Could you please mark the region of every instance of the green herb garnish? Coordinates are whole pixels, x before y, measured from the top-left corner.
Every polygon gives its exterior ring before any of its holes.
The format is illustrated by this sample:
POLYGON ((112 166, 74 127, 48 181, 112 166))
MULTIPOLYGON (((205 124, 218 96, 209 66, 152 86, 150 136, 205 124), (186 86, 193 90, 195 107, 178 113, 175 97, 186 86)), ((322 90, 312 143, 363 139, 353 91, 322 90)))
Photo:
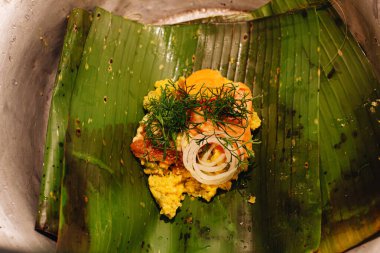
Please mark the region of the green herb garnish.
MULTIPOLYGON (((145 127, 146 139, 150 141, 153 147, 164 150, 164 158, 168 149, 176 150, 176 142, 178 133, 194 130, 201 134, 202 132, 197 127, 209 120, 215 128, 225 131, 228 137, 223 139, 226 144, 237 143, 241 136, 232 136, 227 133, 228 130, 232 130, 232 126, 245 129, 249 127, 248 115, 252 113, 247 108, 247 103, 253 100, 246 93, 242 94, 237 94, 237 88, 235 84, 231 83, 227 83, 218 88, 201 87, 198 91, 194 93, 194 87, 181 87, 170 81, 161 88, 161 96, 149 98, 148 115, 143 121, 145 127), (190 117, 192 113, 199 114, 204 121, 195 123, 190 121, 190 117)), ((253 152, 247 152, 250 156, 253 152)), ((209 138, 206 134, 204 138, 209 138)))

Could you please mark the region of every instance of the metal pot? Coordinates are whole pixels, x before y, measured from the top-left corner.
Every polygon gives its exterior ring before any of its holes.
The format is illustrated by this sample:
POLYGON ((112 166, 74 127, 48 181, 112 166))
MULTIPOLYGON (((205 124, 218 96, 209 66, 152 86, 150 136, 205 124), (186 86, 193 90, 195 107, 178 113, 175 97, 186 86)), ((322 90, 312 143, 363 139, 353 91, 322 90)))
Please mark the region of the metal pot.
MULTIPOLYGON (((203 0, 180 1, 172 0, 119 0, 115 1, 99 0, 67 0, 63 1, 45 0, 0 0, 0 7, 0 197, 0 252, 8 251, 21 252, 50 252, 55 250, 55 242, 34 231, 34 227, 40 184, 43 150, 51 92, 64 34, 66 17, 72 8, 79 7, 89 9, 98 6, 135 20, 146 23, 166 23, 206 16, 212 13, 221 14, 254 9, 268 2, 268 0, 253 0, 249 1, 203 0)), ((380 26, 379 15, 380 3, 376 0, 341 0, 334 5, 347 22, 351 31, 361 44, 376 68, 377 73, 380 78, 380 26)), ((369 245, 357 252, 380 252, 380 239, 369 245)))

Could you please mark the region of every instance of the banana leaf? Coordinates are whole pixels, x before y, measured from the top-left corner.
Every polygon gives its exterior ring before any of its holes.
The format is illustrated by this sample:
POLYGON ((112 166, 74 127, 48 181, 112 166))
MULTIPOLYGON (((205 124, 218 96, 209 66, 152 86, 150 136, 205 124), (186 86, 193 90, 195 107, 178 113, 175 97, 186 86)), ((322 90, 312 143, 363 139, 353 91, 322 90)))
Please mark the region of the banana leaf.
POLYGON ((344 251, 379 230, 378 180, 379 114, 376 110, 379 86, 364 55, 352 37, 348 35, 335 13, 320 8, 253 21, 227 24, 197 24, 156 27, 140 25, 97 8, 83 52, 79 52, 80 64, 77 77, 73 79, 73 100, 66 103, 70 115, 65 143, 65 163, 62 190, 58 252, 149 251, 175 252, 303 252, 317 251, 321 237, 320 252, 344 251), (256 98, 255 103, 264 123, 258 134, 262 142, 256 149, 255 166, 238 181, 231 192, 220 194, 210 203, 187 199, 173 222, 161 217, 150 193, 140 166, 130 153, 129 145, 142 114, 142 98, 157 80, 169 77, 174 78, 205 67, 218 69, 228 78, 252 85, 256 98), (257 203, 253 205, 246 203, 250 194, 256 195, 257 203))
POLYGON ((42 176, 38 210, 35 226, 36 230, 56 240, 59 222, 60 196, 61 176, 63 168, 64 152, 64 143, 68 120, 67 116, 69 112, 72 91, 74 87, 77 71, 81 61, 83 48, 90 26, 91 22, 89 13, 80 9, 74 9, 71 13, 68 22, 66 35, 64 39, 62 52, 53 91, 46 137, 43 168, 43 176, 42 176))
MULTIPOLYGON (((306 18, 301 14, 253 22, 230 24, 204 24, 165 26, 145 26, 113 15, 101 9, 97 9, 85 46, 72 97, 65 149, 65 161, 58 247, 58 252, 112 252, 123 251, 202 252, 249 252, 264 249, 292 252, 316 250, 319 244, 321 216, 320 203, 318 154, 319 150, 318 123, 319 56, 316 49, 318 45, 318 20, 314 9, 308 12, 306 18), (263 111, 275 105, 269 121, 281 121, 281 130, 295 131, 301 122, 305 124, 305 133, 298 136, 297 145, 288 139, 266 150, 272 155, 281 146, 285 151, 285 160, 272 163, 270 167, 284 177, 284 182, 276 183, 269 180, 265 187, 274 188, 268 195, 274 201, 268 201, 253 190, 264 185, 256 176, 247 174, 244 185, 236 185, 234 190, 218 195, 210 204, 188 198, 173 221, 166 220, 159 215, 159 211, 149 192, 145 177, 139 164, 132 156, 129 146, 139 122, 144 114, 141 104, 143 97, 152 86, 154 81, 168 77, 174 78, 201 68, 219 69, 228 78, 254 85, 255 79, 272 80, 271 87, 263 82, 256 95, 263 97, 262 104, 263 111), (251 193, 258 195, 260 205, 257 209, 246 201, 251 193), (306 114, 304 119, 298 121, 292 119, 294 109, 306 114), (259 219, 265 217, 266 222, 273 214, 276 218, 262 234, 266 225, 259 219), (287 232, 298 239, 290 241, 285 238, 287 232), (299 153, 299 161, 293 162, 293 152, 299 153), (277 57, 282 50, 290 50, 288 55, 277 57), (293 57, 297 55, 297 63, 302 69, 294 67, 293 57), (278 229, 281 235, 271 236, 271 232, 278 229), (287 214, 281 209, 289 200, 292 204, 285 206, 287 214), (295 80, 300 80, 297 88, 291 83, 295 80), (292 45, 300 41, 297 51, 292 45), (305 169, 305 162, 309 163, 310 169, 305 169), (263 62, 263 49, 267 58, 263 62), (305 147, 308 152, 300 153, 305 147), (297 104, 291 101, 297 97, 297 104), (316 33, 307 33, 310 29, 316 33), (272 91, 269 96, 267 89, 272 91)), ((266 164, 269 156, 259 153, 260 164, 266 164)), ((266 131, 274 131, 266 125, 263 129, 263 136, 269 136, 266 131)))
POLYGON ((256 66, 254 91, 262 96, 261 103, 254 108, 261 108, 261 117, 263 122, 260 139, 262 143, 257 149, 256 166, 253 170, 252 183, 257 200, 257 204, 254 209, 252 218, 260 234, 261 239, 255 252, 315 252, 319 246, 321 231, 321 216, 319 176, 319 95, 320 84, 319 71, 319 27, 316 11, 314 9, 300 14, 283 16, 269 19, 281 29, 274 29, 270 26, 262 27, 265 37, 255 44, 259 44, 256 66))
POLYGON ((291 1, 287 0, 274 0, 259 8, 251 12, 252 19, 256 19, 266 17, 292 12, 296 12, 302 10, 304 10, 311 7, 316 7, 323 6, 329 3, 331 1, 327 0, 295 0, 291 1))
POLYGON ((367 59, 351 35, 347 33, 347 28, 332 9, 318 11, 318 16, 321 30, 320 34, 321 46, 321 63, 322 67, 320 112, 321 116, 321 185, 323 212, 321 252, 341 252, 357 244, 366 238, 380 230, 380 162, 379 158, 380 150, 380 116, 378 105, 380 94, 380 86, 367 59))
MULTIPOLYGON (((58 72, 53 91, 52 105, 47 130, 43 169, 43 176, 41 180, 41 193, 39 199, 39 205, 35 227, 37 231, 43 233, 56 240, 58 231, 59 213, 60 185, 63 163, 63 146, 65 134, 67 126, 67 116, 71 97, 72 87, 75 81, 77 70, 79 66, 85 40, 88 33, 91 20, 90 14, 83 10, 75 9, 69 18, 65 40, 58 72)), ((273 0, 273 1, 251 13, 248 12, 237 15, 226 16, 207 18, 192 21, 191 23, 202 22, 202 23, 213 22, 228 22, 249 21, 268 16, 291 12, 311 6, 322 6, 329 2, 324 0, 304 0, 296 2, 289 2, 282 0, 273 0)))

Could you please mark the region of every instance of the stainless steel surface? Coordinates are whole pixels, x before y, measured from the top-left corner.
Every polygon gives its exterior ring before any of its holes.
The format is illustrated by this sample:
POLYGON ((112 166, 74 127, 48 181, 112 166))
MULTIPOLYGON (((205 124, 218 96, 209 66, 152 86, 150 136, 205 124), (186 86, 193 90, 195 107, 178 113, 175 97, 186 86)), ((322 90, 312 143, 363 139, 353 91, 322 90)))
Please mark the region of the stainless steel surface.
POLYGON ((347 21, 348 27, 351 32, 356 38, 361 45, 363 49, 374 66, 378 78, 380 78, 380 0, 331 0, 335 7, 342 17, 343 20, 347 21))
MULTIPOLYGON (((218 14, 226 11, 253 10, 269 0, 234 1, 228 0, 193 0, 189 1, 163 0, 133 0, 129 1, 117 0, 67 0, 63 1, 51 0, 0 0, 0 252, 8 250, 19 252, 52 252, 55 248, 55 243, 34 231, 34 226, 41 173, 42 155, 51 91, 64 33, 65 18, 73 7, 82 7, 90 9, 97 5, 119 14, 147 23, 160 22, 169 22, 190 18, 194 15, 208 15, 211 11, 218 14)), ((380 36, 379 13, 380 3, 376 0, 342 0, 344 12, 348 15, 350 27, 362 43, 372 61, 376 63, 377 71, 380 67, 380 36)), ((380 252, 379 241, 375 246, 374 252, 380 252)), ((367 248, 358 252, 369 252, 367 248)))

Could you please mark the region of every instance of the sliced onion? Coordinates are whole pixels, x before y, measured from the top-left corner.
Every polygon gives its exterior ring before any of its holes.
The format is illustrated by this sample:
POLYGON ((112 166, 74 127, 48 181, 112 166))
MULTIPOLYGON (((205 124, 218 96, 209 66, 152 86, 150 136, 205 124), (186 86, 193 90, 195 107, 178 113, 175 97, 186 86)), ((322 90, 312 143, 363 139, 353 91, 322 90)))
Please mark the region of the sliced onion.
POLYGON ((225 154, 221 154, 215 161, 211 162, 206 162, 199 158, 199 156, 197 156, 198 159, 201 164, 207 166, 214 166, 222 161, 226 158, 226 155, 225 154))
POLYGON ((214 132, 212 133, 203 133, 191 138, 190 142, 184 141, 182 142, 183 158, 183 162, 185 167, 198 182, 210 185, 215 185, 224 183, 230 180, 234 175, 238 166, 238 159, 236 154, 232 154, 234 147, 230 144, 225 143, 220 139, 226 136, 223 132, 214 132), (224 153, 219 158, 212 162, 207 161, 211 153, 217 146, 222 146, 224 153), (199 154, 201 148, 207 144, 211 144, 209 149, 200 159, 199 154), (220 173, 218 174, 209 174, 211 173, 220 173))
POLYGON ((223 163, 219 165, 215 166, 206 166, 196 163, 195 165, 194 163, 194 168, 207 172, 217 172, 222 170, 226 167, 227 167, 228 164, 227 163, 223 163))
POLYGON ((211 146, 206 152, 200 160, 204 162, 208 162, 207 161, 211 153, 215 148, 217 146, 214 142, 211 146))

